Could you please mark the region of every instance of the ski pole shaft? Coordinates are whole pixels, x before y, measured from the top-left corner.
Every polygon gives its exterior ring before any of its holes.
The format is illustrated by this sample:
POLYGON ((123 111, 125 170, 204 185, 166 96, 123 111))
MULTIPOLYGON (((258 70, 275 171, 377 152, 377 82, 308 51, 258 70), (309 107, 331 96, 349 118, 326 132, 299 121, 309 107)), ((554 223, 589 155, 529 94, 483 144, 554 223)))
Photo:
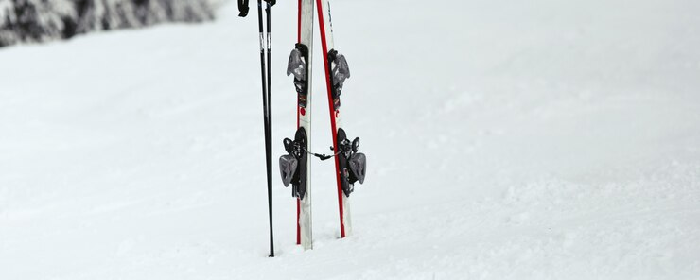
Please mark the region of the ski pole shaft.
POLYGON ((265 141, 266 159, 266 175, 268 191, 269 220, 270 228, 270 257, 274 257, 274 247, 272 221, 272 204, 271 169, 271 127, 269 105, 269 91, 266 74, 265 51, 264 46, 262 0, 258 0, 258 21, 259 33, 260 55, 261 66, 262 88, 264 122, 265 141))
POLYGON ((271 9, 274 1, 266 0, 267 4, 267 78, 267 122, 268 136, 266 140, 267 150, 267 171, 268 193, 270 220, 270 244, 271 250, 270 257, 274 257, 273 240, 273 234, 272 230, 273 226, 272 217, 272 144, 272 108, 271 93, 272 89, 271 80, 271 9))

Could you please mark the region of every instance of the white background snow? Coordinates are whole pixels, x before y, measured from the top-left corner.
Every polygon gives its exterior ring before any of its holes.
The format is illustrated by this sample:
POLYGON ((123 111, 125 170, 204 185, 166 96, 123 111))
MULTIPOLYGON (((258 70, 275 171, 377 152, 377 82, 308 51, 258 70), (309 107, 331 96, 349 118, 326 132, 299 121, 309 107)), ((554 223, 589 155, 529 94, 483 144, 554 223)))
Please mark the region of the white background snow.
MULTIPOLYGON (((404 1, 336 0, 332 2, 336 47, 347 57, 352 73, 343 90, 344 126, 351 136, 360 136, 368 161, 367 181, 351 196, 355 236, 339 240, 337 195, 332 162, 314 162, 312 179, 315 249, 305 252, 295 245, 295 202, 274 171, 275 258, 268 258, 267 192, 265 180, 256 10, 246 19, 237 18, 235 4, 223 7, 218 22, 195 26, 173 25, 138 31, 119 31, 81 37, 68 42, 0 49, 0 280, 53 279, 699 279, 700 270, 700 2, 689 0, 529 0, 404 1)), ((295 96, 290 78, 285 76, 287 55, 296 39, 296 1, 280 1, 274 8, 273 62, 274 160, 283 153, 282 138, 293 135, 295 127, 295 96)), ((321 152, 331 145, 326 95, 320 59, 315 60, 312 148, 321 152)), ((320 58, 320 41, 316 40, 315 55, 320 58)))

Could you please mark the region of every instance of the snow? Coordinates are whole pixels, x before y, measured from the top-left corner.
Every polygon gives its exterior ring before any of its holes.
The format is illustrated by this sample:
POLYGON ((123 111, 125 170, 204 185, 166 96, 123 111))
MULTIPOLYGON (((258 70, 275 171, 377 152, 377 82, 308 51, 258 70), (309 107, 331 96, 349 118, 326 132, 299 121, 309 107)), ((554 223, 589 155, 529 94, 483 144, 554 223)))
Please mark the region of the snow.
MULTIPOLYGON (((447 1, 440 5, 415 0, 337 1, 332 3, 336 47, 347 57, 352 74, 343 89, 344 126, 351 137, 360 136, 369 162, 367 178, 351 197, 354 236, 339 240, 337 195, 331 162, 313 162, 314 251, 305 251, 295 245, 294 202, 274 171, 275 258, 268 258, 267 209, 256 14, 240 20, 234 4, 223 5, 218 22, 195 26, 173 25, 138 31, 119 31, 82 36, 72 41, 0 50, 0 227, 0 279, 634 279, 696 279, 700 273, 700 35, 699 2, 679 0, 447 1)), ((283 153, 281 140, 294 134, 294 92, 290 78, 283 75, 296 34, 294 1, 280 1, 275 7, 273 105, 275 159, 283 153)), ((331 143, 321 59, 315 64, 313 150, 325 151, 331 143)))

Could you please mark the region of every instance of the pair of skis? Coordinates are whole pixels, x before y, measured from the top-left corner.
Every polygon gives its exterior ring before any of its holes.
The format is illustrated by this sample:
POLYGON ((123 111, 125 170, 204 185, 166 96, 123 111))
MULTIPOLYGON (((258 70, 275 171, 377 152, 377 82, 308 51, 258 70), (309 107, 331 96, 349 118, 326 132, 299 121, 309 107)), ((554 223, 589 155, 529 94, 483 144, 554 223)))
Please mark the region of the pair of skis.
MULTIPOLYGON (((297 130, 293 140, 288 138, 284 140, 285 150, 289 153, 280 157, 279 166, 284 186, 293 185, 292 194, 297 200, 297 235, 296 242, 306 249, 313 249, 312 236, 311 191, 309 182, 310 174, 309 154, 325 160, 333 158, 335 162, 340 216, 340 234, 341 238, 352 234, 352 228, 349 201, 349 196, 354 190, 354 183, 364 183, 366 164, 365 154, 358 152, 359 138, 350 141, 341 126, 340 97, 344 81, 351 76, 345 58, 334 49, 329 0, 299 0, 298 29, 298 42, 290 54, 287 75, 294 75, 294 83, 298 98, 297 107, 297 130), (324 155, 310 152, 308 148, 311 125, 311 96, 313 37, 314 4, 318 12, 324 58, 324 64, 333 142, 332 155, 324 155)), ((271 144, 272 129, 271 124, 271 9, 276 0, 264 0, 267 4, 267 65, 264 45, 262 0, 258 0, 258 15, 265 136, 270 232, 270 257, 274 256, 272 221, 271 144)), ((238 0, 239 16, 244 17, 249 13, 249 0, 238 0)))
POLYGON ((285 150, 289 153, 280 157, 280 172, 285 186, 292 185, 292 196, 297 198, 297 237, 296 242, 306 249, 312 249, 312 227, 310 175, 310 155, 318 157, 322 160, 333 158, 335 162, 340 218, 340 238, 352 235, 352 228, 349 199, 356 182, 364 183, 366 164, 365 154, 358 152, 359 138, 350 141, 341 126, 341 92, 344 81, 351 77, 345 57, 334 50, 333 33, 329 0, 299 0, 298 21, 298 42, 290 54, 287 74, 294 76, 294 84, 297 94, 297 130, 293 140, 288 138, 284 140, 285 150), (333 142, 332 155, 317 154, 309 151, 309 140, 311 125, 311 106, 313 36, 314 4, 316 6, 319 18, 322 45, 324 56, 324 67, 333 142))

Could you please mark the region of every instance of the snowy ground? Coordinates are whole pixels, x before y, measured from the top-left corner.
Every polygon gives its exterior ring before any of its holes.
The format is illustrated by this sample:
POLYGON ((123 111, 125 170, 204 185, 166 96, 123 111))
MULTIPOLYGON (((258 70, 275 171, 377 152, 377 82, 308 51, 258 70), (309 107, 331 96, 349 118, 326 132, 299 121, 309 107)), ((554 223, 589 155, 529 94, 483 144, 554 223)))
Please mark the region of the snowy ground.
MULTIPOLYGON (((457 1, 431 2, 412 0, 334 0, 333 15, 337 48, 347 56, 353 75, 344 88, 345 126, 351 136, 360 136, 369 162, 367 181, 352 197, 355 236, 338 240, 337 197, 331 163, 313 163, 315 250, 304 252, 294 244, 294 202, 275 174, 274 205, 277 257, 268 259, 261 102, 255 14, 243 20, 236 17, 235 4, 224 8, 217 23, 194 26, 164 26, 142 31, 109 32, 45 46, 15 47, 0 51, 0 279, 619 279, 696 279, 700 273, 700 45, 700 2, 691 0, 457 1)), ((285 76, 286 56, 295 39, 295 1, 281 1, 274 9, 274 122, 275 158, 283 153, 281 139, 294 133, 294 94, 290 79, 285 76)), ((315 72, 313 149, 325 150, 331 142, 322 72, 315 72)))

